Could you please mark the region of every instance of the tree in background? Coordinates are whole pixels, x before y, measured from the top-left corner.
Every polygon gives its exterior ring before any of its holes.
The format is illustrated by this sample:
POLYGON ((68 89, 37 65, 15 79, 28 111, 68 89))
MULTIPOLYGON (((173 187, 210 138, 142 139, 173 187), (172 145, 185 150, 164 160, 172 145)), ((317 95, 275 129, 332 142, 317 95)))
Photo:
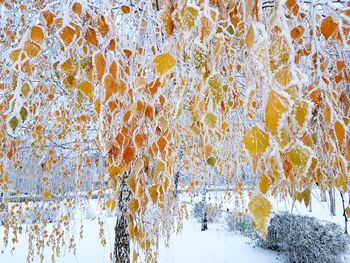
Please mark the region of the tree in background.
MULTIPOLYGON (((349 52, 350 6, 344 1, 257 1, 210 0, 176 1, 168 0, 142 1, 37 1, 25 4, 5 0, 0 3, 1 13, 0 111, 1 115, 0 180, 9 214, 5 217, 4 230, 15 234, 22 231, 22 213, 30 206, 38 215, 36 224, 25 226, 29 236, 29 260, 33 260, 35 250, 43 257, 43 249, 47 245, 53 248, 53 258, 60 255, 60 247, 67 245, 74 250, 75 237, 69 220, 86 198, 97 192, 99 205, 105 210, 116 211, 114 262, 137 261, 141 254, 145 260, 155 259, 160 236, 169 237, 184 214, 183 207, 178 199, 178 191, 186 189, 189 194, 195 194, 201 188, 224 181, 243 197, 247 173, 252 182, 248 187, 249 205, 256 229, 264 238, 272 207, 267 196, 292 197, 309 205, 311 192, 317 182, 323 191, 335 188, 344 193, 348 190, 349 134, 349 52), (13 175, 30 164, 33 168, 31 176, 38 187, 24 203, 14 203, 9 197, 11 190, 18 196, 26 190, 14 182, 13 175), (46 229, 49 220, 38 212, 50 210, 63 211, 60 220, 53 223, 53 231, 49 234, 46 229), (179 185, 179 170, 186 174, 179 185), (136 244, 130 258, 130 242, 136 244), (40 196, 36 203, 33 193, 40 196)), ((101 243, 105 243, 102 230, 101 243)))

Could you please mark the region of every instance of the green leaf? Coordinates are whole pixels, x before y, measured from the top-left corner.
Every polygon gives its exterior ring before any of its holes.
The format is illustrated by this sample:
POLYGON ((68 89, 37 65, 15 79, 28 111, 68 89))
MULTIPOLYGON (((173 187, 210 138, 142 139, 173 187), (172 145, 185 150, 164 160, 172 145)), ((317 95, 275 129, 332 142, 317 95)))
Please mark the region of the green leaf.
POLYGON ((216 163, 216 158, 214 157, 210 157, 207 159, 207 163, 211 166, 214 167, 216 163))
POLYGON ((233 35, 234 34, 234 30, 232 26, 233 25, 231 25, 227 27, 226 30, 230 35, 233 35))
POLYGON ((18 127, 19 123, 18 119, 15 117, 13 117, 9 122, 9 124, 13 131, 18 127))
POLYGON ((25 121, 28 115, 28 112, 26 108, 24 107, 22 107, 20 111, 20 114, 22 121, 25 121))
POLYGON ((21 91, 23 96, 26 97, 27 97, 30 91, 30 87, 28 83, 25 83, 22 87, 21 91))

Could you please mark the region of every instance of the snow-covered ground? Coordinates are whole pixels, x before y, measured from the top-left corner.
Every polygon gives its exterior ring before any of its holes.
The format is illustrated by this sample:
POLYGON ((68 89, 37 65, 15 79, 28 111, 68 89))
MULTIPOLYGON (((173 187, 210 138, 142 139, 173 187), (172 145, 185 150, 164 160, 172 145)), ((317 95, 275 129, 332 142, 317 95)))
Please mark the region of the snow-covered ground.
MULTIPOLYGON (((184 224, 184 228, 181 234, 172 236, 170 243, 168 247, 163 243, 160 248, 159 263, 207 263, 244 262, 238 260, 241 259, 248 263, 254 263, 258 262, 265 263, 275 263, 282 262, 277 259, 278 255, 272 252, 253 247, 248 238, 226 231, 220 224, 209 224, 209 230, 204 232, 200 231, 200 224, 191 219, 184 224)), ((77 254, 73 255, 67 251, 64 255, 56 260, 57 263, 75 263, 79 262, 86 263, 105 263, 110 262, 109 258, 113 243, 113 217, 107 220, 107 239, 108 245, 104 248, 100 245, 100 241, 98 237, 98 231, 97 222, 89 221, 84 221, 84 239, 77 243, 77 254)), ((22 236, 19 244, 13 254, 10 253, 10 249, 6 249, 0 256, 0 262, 26 262, 27 247, 24 236, 22 236)), ((50 252, 47 250, 47 259, 43 262, 50 262, 50 252)))
MULTIPOLYGON (((209 230, 204 232, 200 231, 200 224, 196 222, 192 217, 185 222, 183 231, 179 235, 173 234, 167 247, 162 241, 160 247, 159 262, 164 263, 222 263, 226 262, 265 263, 282 263, 283 259, 277 254, 254 246, 246 237, 227 231, 225 224, 209 224, 209 230)), ((77 243, 77 254, 73 255, 67 251, 62 251, 62 256, 55 261, 58 263, 75 263, 79 262, 90 263, 105 263, 110 262, 110 254, 113 248, 114 228, 115 218, 107 218, 105 230, 107 241, 107 245, 102 248, 98 235, 99 229, 96 221, 84 220, 84 238, 77 243)), ((341 200, 337 193, 337 216, 330 216, 329 208, 327 203, 319 202, 320 198, 316 192, 312 199, 312 212, 302 204, 296 203, 293 208, 293 213, 315 216, 320 219, 335 222, 343 226, 344 222, 341 200)), ((19 243, 13 253, 10 252, 11 247, 6 247, 0 257, 0 262, 26 262, 27 248, 26 237, 24 234, 19 236, 19 243)), ((282 201, 272 200, 276 211, 291 211, 292 203, 290 200, 282 201)), ((2 242, 3 231, 0 226, 0 249, 5 248, 2 242)), ((43 262, 50 262, 51 251, 46 251, 46 258, 43 262)), ((231 203, 226 206, 233 209, 233 204, 231 203)), ((36 262, 41 262, 38 258, 36 262)))

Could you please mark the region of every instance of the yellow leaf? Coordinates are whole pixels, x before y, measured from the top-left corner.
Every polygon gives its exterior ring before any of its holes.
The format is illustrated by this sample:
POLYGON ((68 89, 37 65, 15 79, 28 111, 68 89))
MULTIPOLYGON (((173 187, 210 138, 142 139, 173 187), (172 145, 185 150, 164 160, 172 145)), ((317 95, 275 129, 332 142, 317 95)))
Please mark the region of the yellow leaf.
POLYGON ((93 93, 94 89, 93 84, 90 82, 88 81, 84 81, 79 84, 78 89, 85 95, 90 98, 92 98, 93 93))
POLYGON ((250 155, 253 159, 253 164, 255 170, 257 163, 257 162, 260 157, 264 154, 266 150, 269 146, 269 138, 268 134, 257 127, 254 127, 248 131, 246 131, 244 135, 243 142, 250 155))
POLYGON ((38 26, 34 26, 33 28, 32 26, 31 33, 31 39, 40 45, 41 45, 44 39, 44 33, 42 27, 38 26))
POLYGON ((224 94, 223 87, 222 87, 220 78, 218 75, 214 75, 214 76, 209 78, 207 82, 209 87, 210 87, 210 91, 213 97, 214 103, 216 104, 220 101, 221 101, 224 94))
POLYGON ((345 210, 346 215, 349 219, 350 217, 350 206, 348 206, 345 210))
POLYGON ((49 199, 54 197, 54 195, 50 192, 47 190, 46 189, 43 193, 44 200, 45 199, 49 199))
POLYGON ((37 44, 34 42, 30 41, 26 41, 24 47, 24 49, 28 55, 28 56, 32 58, 37 56, 41 49, 41 47, 37 44))
POLYGON ((186 7, 184 10, 183 18, 184 20, 184 25, 187 30, 192 29, 195 24, 195 21, 198 15, 198 10, 196 8, 192 7, 186 7))
POLYGON ((288 154, 290 162, 292 163, 293 167, 299 169, 299 172, 304 173, 306 170, 310 157, 310 152, 305 148, 299 145, 294 145, 290 150, 288 154))
POLYGON ((139 202, 136 198, 132 198, 128 204, 128 207, 130 211, 134 214, 139 210, 139 202))
POLYGON ((305 124, 310 111, 310 107, 309 103, 305 100, 297 100, 294 105, 294 115, 296 120, 299 125, 303 127, 305 124))
POLYGON ((112 212, 116 209, 116 202, 115 200, 110 198, 111 199, 109 199, 105 202, 105 206, 112 212))
POLYGON ((245 42, 249 49, 252 49, 254 45, 255 36, 254 34, 254 30, 252 26, 250 26, 247 33, 245 42))
POLYGON ((216 115, 212 113, 208 113, 208 115, 207 113, 204 119, 204 122, 208 127, 212 129, 216 128, 217 124, 217 117, 216 115))
POLYGON ((157 184, 155 184, 151 186, 148 190, 148 191, 153 202, 154 203, 156 203, 158 201, 159 195, 159 185, 157 184))
POLYGON ((168 53, 162 53, 154 58, 154 62, 156 70, 162 75, 164 74, 173 68, 176 64, 176 62, 172 55, 168 53))
POLYGON ((272 91, 269 96, 267 104, 265 113, 266 125, 267 129, 275 136, 277 136, 280 129, 279 130, 279 125, 284 113, 286 113, 288 110, 289 103, 287 99, 281 95, 274 91, 272 91))
POLYGON ((62 62, 61 69, 61 70, 65 72, 68 75, 72 75, 76 72, 77 68, 77 66, 72 59, 68 58, 70 59, 67 59, 63 64, 62 62))
POLYGON ((248 207, 251 214, 253 218, 254 226, 259 234, 261 235, 261 237, 265 239, 267 234, 267 221, 271 213, 271 211, 272 207, 270 203, 266 198, 261 195, 255 195, 250 201, 248 207))
POLYGON ((301 193, 302 195, 303 200, 306 207, 308 207, 310 203, 311 197, 311 193, 310 189, 306 188, 308 189, 306 189, 301 193))
POLYGON ((276 81, 284 87, 287 87, 290 82, 291 82, 292 78, 292 76, 290 70, 288 66, 286 66, 276 72, 275 75, 275 77, 276 81))
POLYGON ((270 180, 266 175, 262 175, 260 179, 259 187, 260 191, 262 194, 266 194, 269 189, 270 185, 270 180))

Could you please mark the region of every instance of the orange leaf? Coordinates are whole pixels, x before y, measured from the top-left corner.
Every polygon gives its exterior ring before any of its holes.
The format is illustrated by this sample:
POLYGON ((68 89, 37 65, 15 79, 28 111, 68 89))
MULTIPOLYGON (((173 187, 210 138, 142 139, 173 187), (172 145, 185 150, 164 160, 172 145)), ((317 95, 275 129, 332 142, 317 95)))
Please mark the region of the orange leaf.
POLYGON ((75 2, 72 7, 73 12, 79 15, 79 17, 82 13, 82 7, 81 3, 75 2))
POLYGON ((334 128, 338 143, 340 149, 344 141, 345 137, 345 128, 342 123, 341 123, 338 121, 336 121, 334 125, 334 128))
POLYGON ((302 36, 305 30, 303 26, 301 25, 297 25, 299 26, 294 27, 291 31, 290 33, 292 38, 295 39, 296 39, 302 36))
POLYGON ((338 24, 334 22, 331 16, 328 16, 322 20, 321 27, 320 27, 322 35, 327 39, 333 34, 338 27, 338 24))
POLYGON ((75 30, 69 26, 65 26, 67 27, 63 28, 59 35, 62 40, 66 46, 69 46, 73 39, 75 34, 75 30))
POLYGON ((105 58, 101 53, 97 53, 99 54, 96 54, 94 59, 95 61, 95 66, 97 74, 97 78, 100 82, 103 76, 106 68, 105 58))
POLYGON ((43 16, 46 22, 46 26, 50 29, 51 26, 55 17, 56 16, 52 13, 48 11, 44 11, 46 12, 43 12, 43 16))
POLYGON ((99 31, 103 38, 109 31, 109 29, 108 25, 105 20, 104 16, 100 16, 97 22, 98 28, 99 31))
POLYGON ((106 100, 110 98, 112 95, 118 91, 117 85, 114 79, 111 74, 108 74, 104 79, 104 84, 106 92, 106 100))
POLYGON ((128 165, 134 158, 136 153, 135 152, 134 148, 130 146, 126 148, 123 153, 123 158, 124 162, 128 165))
POLYGON ((92 45, 93 45, 97 47, 98 45, 97 36, 96 38, 96 33, 95 29, 94 29, 90 27, 89 27, 86 32, 85 37, 86 41, 92 45))
POLYGON ((37 44, 31 41, 26 41, 24 46, 24 50, 25 50, 29 57, 33 58, 33 57, 37 56, 41 49, 41 47, 37 44))
POLYGON ((120 9, 124 14, 128 14, 132 11, 131 10, 130 6, 124 5, 123 4, 120 8, 120 9))

